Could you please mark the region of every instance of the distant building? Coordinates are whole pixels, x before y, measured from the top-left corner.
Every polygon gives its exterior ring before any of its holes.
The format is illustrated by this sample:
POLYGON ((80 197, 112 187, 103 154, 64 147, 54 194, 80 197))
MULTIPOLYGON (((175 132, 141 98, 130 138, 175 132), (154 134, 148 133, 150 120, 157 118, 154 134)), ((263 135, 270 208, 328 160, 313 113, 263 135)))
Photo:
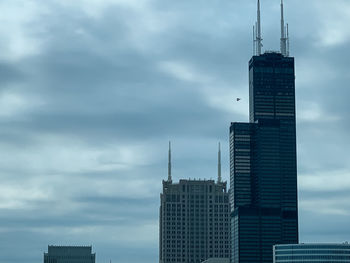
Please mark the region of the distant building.
POLYGON ((169 148, 169 163, 168 180, 163 182, 163 191, 160 196, 160 213, 159 263, 178 263, 182 262, 189 263, 199 263, 209 258, 230 258, 230 215, 229 196, 227 190, 227 182, 221 182, 220 153, 219 149, 218 181, 210 180, 180 180, 179 183, 173 183, 171 178, 170 145, 169 148))
POLYGON ((275 245, 273 248, 273 262, 276 263, 327 263, 350 263, 350 244, 320 244, 314 243, 316 244, 305 244, 283 245, 275 245))
POLYGON ((44 263, 95 263, 95 253, 92 253, 92 247, 90 246, 48 246, 48 253, 44 253, 44 263))

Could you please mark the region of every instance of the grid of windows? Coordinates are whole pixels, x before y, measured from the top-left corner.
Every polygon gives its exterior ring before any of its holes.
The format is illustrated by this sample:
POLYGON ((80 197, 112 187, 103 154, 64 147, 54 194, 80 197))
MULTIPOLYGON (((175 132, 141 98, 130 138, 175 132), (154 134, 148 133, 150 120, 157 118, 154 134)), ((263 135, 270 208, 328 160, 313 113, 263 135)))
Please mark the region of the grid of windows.
POLYGON ((231 165, 231 174, 235 173, 235 176, 231 177, 231 208, 232 212, 237 207, 250 205, 252 201, 251 190, 251 135, 252 125, 247 123, 232 123, 230 130, 230 134, 231 142, 230 150, 231 165))
POLYGON ((230 241, 230 214, 229 197, 226 188, 226 182, 222 183, 216 183, 212 180, 207 181, 185 180, 181 180, 178 184, 166 181, 163 181, 163 192, 161 195, 160 218, 160 263, 181 262, 198 263, 210 258, 229 258, 231 250, 230 241))
POLYGON ((232 213, 231 220, 233 245, 231 262, 238 263, 253 262, 272 263, 272 248, 273 244, 298 243, 297 180, 295 114, 295 91, 294 58, 286 57, 279 53, 266 53, 259 56, 253 56, 249 63, 249 95, 250 123, 232 123, 230 129, 230 180, 231 184, 230 195, 232 213))
POLYGON ((328 262, 337 263, 343 262, 342 263, 350 262, 350 244, 299 244, 297 245, 275 245, 273 250, 274 252, 274 263, 306 263, 310 262, 317 263, 324 263, 328 262))
POLYGON ((95 263, 95 255, 92 251, 92 247, 90 246, 48 246, 48 252, 44 254, 44 263, 73 263, 71 262, 78 263, 95 263))

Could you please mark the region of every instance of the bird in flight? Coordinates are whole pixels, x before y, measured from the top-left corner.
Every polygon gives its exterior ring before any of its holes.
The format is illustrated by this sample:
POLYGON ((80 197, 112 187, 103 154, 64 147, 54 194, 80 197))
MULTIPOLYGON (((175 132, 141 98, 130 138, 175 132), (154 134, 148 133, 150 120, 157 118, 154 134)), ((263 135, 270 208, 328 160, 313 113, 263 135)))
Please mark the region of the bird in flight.
POLYGON ((237 102, 241 100, 241 98, 236 98, 236 100, 237 102))

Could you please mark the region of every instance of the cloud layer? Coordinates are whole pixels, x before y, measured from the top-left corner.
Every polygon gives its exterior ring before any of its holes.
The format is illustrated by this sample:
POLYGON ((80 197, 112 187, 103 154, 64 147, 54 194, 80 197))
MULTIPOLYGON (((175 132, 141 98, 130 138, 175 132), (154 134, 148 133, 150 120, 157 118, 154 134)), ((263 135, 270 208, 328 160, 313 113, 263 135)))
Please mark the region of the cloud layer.
MULTIPOLYGON (((39 262, 48 244, 92 244, 99 262, 154 262, 158 260, 158 210, 162 179, 166 178, 167 140, 173 141, 173 172, 175 181, 181 178, 215 178, 217 141, 223 144, 223 178, 229 180, 228 139, 228 128, 231 121, 248 121, 248 73, 247 64, 252 52, 251 27, 255 20, 255 1, 116 0, 42 1, 5 0, 1 2, 0 107, 0 243, 1 250, 0 263, 39 262), (243 98, 239 103, 235 102, 236 97, 243 98)), ((301 242, 341 242, 349 239, 350 198, 349 115, 349 84, 350 2, 342 0, 328 2, 295 0, 285 1, 286 17, 290 25, 291 51, 296 60, 298 162, 299 178, 300 236, 301 242)), ((277 1, 265 0, 262 9, 264 48, 277 50, 279 46, 279 6, 277 1)))

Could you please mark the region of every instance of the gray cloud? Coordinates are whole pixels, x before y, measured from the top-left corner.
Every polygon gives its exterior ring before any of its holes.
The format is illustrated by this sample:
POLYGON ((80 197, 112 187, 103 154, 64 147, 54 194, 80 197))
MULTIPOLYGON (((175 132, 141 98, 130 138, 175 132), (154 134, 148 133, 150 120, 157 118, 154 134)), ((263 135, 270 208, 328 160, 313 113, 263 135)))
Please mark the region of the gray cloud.
MULTIPOLYGON (((118 262, 155 262, 158 255, 158 209, 161 180, 166 177, 167 140, 173 140, 173 171, 175 180, 182 178, 215 178, 217 142, 223 143, 223 171, 225 180, 229 179, 228 146, 228 128, 231 121, 248 121, 248 61, 251 55, 251 26, 255 20, 255 1, 210 1, 107 0, 53 1, 37 2, 25 3, 4 0, 0 5, 4 12, 3 23, 9 26, 0 29, 3 53, 0 57, 0 176, 0 244, 4 252, 0 256, 0 262, 39 262, 48 244, 92 244, 97 254, 98 263, 111 260, 118 262), (234 102, 235 97, 243 97, 241 103, 234 102)), ((296 57, 300 218, 300 236, 302 242, 332 241, 339 242, 348 239, 349 199, 349 140, 348 71, 350 32, 344 25, 350 24, 345 11, 350 9, 348 1, 338 0, 326 3, 297 1, 286 1, 286 17, 290 25, 292 55, 296 57)), ((279 5, 270 0, 263 4, 263 23, 264 45, 266 49, 277 49, 279 45, 279 5)))

